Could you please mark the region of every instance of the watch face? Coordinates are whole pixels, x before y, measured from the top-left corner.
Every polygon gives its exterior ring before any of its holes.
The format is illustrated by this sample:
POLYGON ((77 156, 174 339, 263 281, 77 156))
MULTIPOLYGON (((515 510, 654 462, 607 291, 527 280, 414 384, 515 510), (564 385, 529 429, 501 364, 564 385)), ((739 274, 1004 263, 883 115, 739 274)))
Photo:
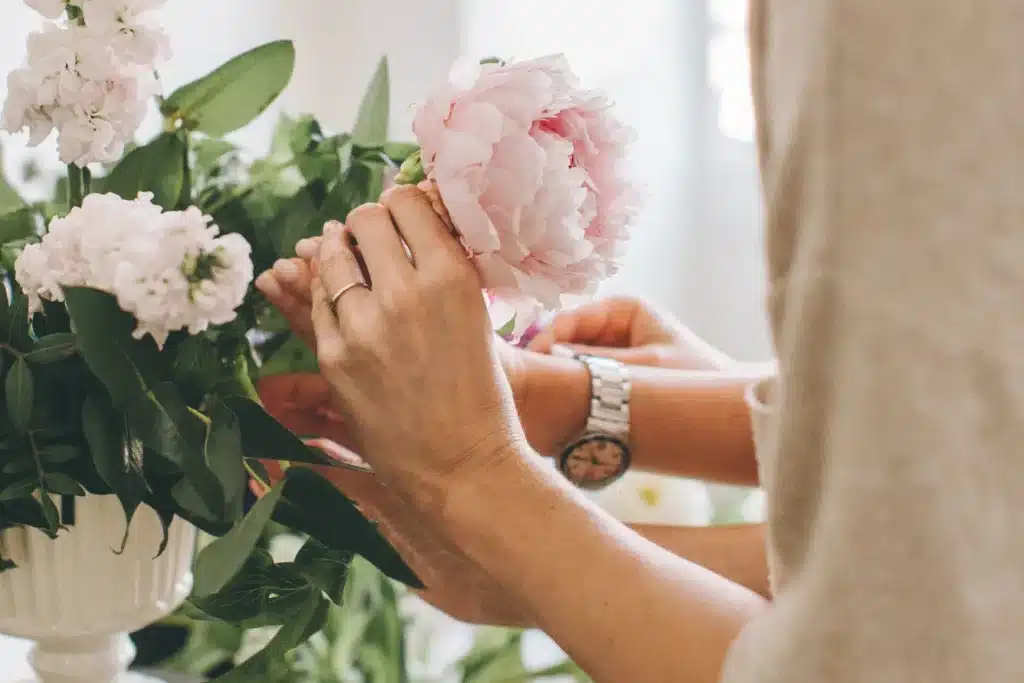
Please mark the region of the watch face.
POLYGON ((629 466, 629 450, 622 441, 610 435, 591 435, 584 437, 568 448, 562 457, 560 467, 563 474, 576 485, 585 489, 601 489, 621 476, 629 466))

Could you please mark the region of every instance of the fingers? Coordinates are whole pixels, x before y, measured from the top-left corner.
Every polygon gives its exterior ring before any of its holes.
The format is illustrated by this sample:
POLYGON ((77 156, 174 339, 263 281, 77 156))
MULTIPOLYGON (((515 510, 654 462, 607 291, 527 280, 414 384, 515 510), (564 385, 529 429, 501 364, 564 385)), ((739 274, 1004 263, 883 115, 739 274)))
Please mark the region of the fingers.
MULTIPOLYGON (((322 368, 327 369, 335 368, 339 365, 344 354, 344 342, 338 324, 338 318, 329 301, 321 276, 313 279, 312 290, 312 317, 313 329, 315 336, 318 359, 322 368)), ((353 291, 346 294, 343 298, 369 293, 364 291, 353 291)), ((345 302, 338 302, 339 306, 345 302)))
POLYGON ((361 287, 347 291, 338 301, 330 301, 336 294, 354 283, 365 281, 362 270, 356 256, 346 243, 344 233, 339 231, 332 231, 323 238, 317 258, 316 265, 319 277, 313 278, 311 297, 317 283, 321 284, 328 300, 327 312, 332 313, 330 304, 341 307, 360 297, 368 296, 369 292, 361 287))
MULTIPOLYGON (((371 282, 374 287, 390 286, 406 278, 412 271, 412 266, 401 237, 387 210, 379 204, 364 204, 351 211, 346 220, 346 229, 354 236, 370 276, 371 282)), ((327 235, 321 247, 321 253, 332 240, 332 236, 327 235)))
POLYGON ((312 272, 308 261, 301 258, 291 258, 289 259, 280 259, 274 263, 272 273, 283 288, 297 299, 308 304, 310 300, 310 284, 312 277, 312 272))
POLYGON ((256 285, 270 303, 280 312, 294 332, 306 343, 311 346, 315 343, 310 316, 310 303, 308 297, 309 284, 306 282, 306 295, 301 295, 292 287, 286 286, 277 275, 275 271, 266 271, 256 281, 256 285))
POLYGON ((608 298, 585 304, 574 310, 565 312, 559 315, 530 342, 528 349, 543 353, 550 353, 551 346, 557 343, 593 345, 620 347, 629 345, 633 324, 633 319, 637 309, 637 301, 627 298, 608 298))
POLYGON ((434 209, 428 197, 420 190, 412 186, 396 186, 386 191, 381 197, 380 203, 386 208, 413 255, 414 263, 421 263, 435 255, 462 256, 461 246, 434 209))
POLYGON ((295 246, 295 250, 298 257, 306 261, 311 261, 317 254, 320 248, 322 237, 318 237, 305 238, 299 241, 295 246))

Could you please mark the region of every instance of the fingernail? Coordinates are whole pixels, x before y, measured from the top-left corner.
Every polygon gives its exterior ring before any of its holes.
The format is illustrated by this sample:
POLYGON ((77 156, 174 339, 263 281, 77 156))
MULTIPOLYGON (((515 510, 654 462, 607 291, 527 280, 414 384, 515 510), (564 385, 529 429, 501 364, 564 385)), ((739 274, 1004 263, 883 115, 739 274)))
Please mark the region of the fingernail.
POLYGON ((274 273, 283 280, 287 282, 294 282, 298 280, 300 273, 298 266, 291 261, 284 259, 280 259, 275 262, 273 266, 274 273))
POLYGON ((344 227, 339 221, 333 220, 327 222, 324 227, 324 235, 334 235, 338 233, 344 229, 344 227))
POLYGON ((310 238, 305 238, 298 241, 295 247, 296 254, 301 258, 308 260, 314 257, 318 249, 319 240, 310 238))
POLYGON ((273 297, 281 294, 282 289, 271 271, 266 271, 259 275, 255 282, 256 287, 265 295, 269 297, 273 297))

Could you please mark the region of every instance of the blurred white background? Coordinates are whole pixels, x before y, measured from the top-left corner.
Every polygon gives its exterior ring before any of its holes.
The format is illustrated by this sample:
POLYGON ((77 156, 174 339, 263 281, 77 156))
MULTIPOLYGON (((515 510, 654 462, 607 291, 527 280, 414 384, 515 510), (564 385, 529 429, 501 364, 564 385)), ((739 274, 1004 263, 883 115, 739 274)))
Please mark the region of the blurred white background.
MULTIPOLYGON (((296 78, 276 108, 315 113, 328 128, 349 128, 361 93, 381 53, 389 55, 392 77, 393 137, 411 138, 412 106, 443 77, 458 55, 522 58, 564 51, 587 86, 607 89, 618 103, 619 112, 639 133, 632 162, 649 195, 624 270, 607 289, 649 297, 663 304, 710 341, 742 360, 766 360, 771 355, 762 310, 761 216, 752 135, 745 33, 746 0, 517 0, 503 3, 496 0, 303 0, 297 3, 280 0, 170 0, 161 15, 172 36, 175 58, 161 74, 168 89, 200 75, 243 50, 272 39, 293 38, 299 51, 296 78)), ((711 516, 707 490, 687 482, 668 482, 637 476, 607 494, 606 501, 621 517, 704 524, 711 516)), ((23 3, 8 0, 0 27, 0 73, 6 73, 22 62, 25 36, 40 21, 23 3)), ((15 174, 28 153, 20 138, 2 138, 7 173, 15 174)), ((264 146, 275 118, 272 112, 238 135, 244 142, 264 146)), ((715 492, 717 500, 739 501, 736 493, 715 492)), ((42 163, 57 158, 45 146, 38 155, 42 163)), ((0 670, 7 674, 9 665, 0 642, 0 670)), ((757 517, 756 499, 747 511, 757 517)))

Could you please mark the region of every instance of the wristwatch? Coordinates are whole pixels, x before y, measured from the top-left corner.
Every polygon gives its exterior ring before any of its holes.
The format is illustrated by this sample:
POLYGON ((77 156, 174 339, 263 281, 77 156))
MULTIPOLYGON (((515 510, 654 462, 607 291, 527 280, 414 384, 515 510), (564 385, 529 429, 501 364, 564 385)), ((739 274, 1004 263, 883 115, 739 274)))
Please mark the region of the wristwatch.
POLYGON ((620 478, 630 466, 629 432, 631 383, 627 366, 616 360, 582 354, 573 355, 587 366, 591 381, 591 393, 590 410, 583 434, 564 449, 558 461, 559 468, 563 475, 580 488, 590 490, 602 489, 620 478))

